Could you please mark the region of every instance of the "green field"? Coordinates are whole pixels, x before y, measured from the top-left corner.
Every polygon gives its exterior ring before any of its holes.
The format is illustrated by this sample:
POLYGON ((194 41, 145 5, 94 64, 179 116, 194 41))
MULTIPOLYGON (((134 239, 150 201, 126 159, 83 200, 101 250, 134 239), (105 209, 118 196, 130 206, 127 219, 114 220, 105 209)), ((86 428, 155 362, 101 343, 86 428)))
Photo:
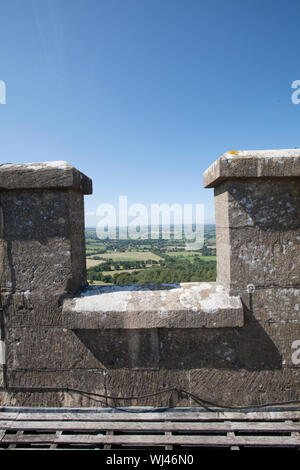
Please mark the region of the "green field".
POLYGON ((145 239, 137 240, 125 239, 117 240, 113 239, 99 240, 96 235, 95 230, 89 228, 86 232, 86 257, 88 278, 93 285, 123 284, 134 284, 154 282, 159 283, 213 281, 216 277, 216 252, 214 244, 215 240, 215 226, 206 226, 204 233, 204 244, 201 249, 192 251, 184 249, 186 243, 181 239, 145 239))
POLYGON ((127 273, 142 271, 142 269, 136 268, 138 269, 133 269, 117 270, 107 271, 103 271, 103 275, 109 275, 113 276, 115 274, 119 274, 120 272, 124 273, 122 272, 129 272, 127 273))
POLYGON ((99 255, 102 258, 108 259, 112 259, 114 261, 146 261, 149 259, 155 260, 156 261, 160 261, 162 258, 158 255, 155 254, 150 251, 141 252, 135 251, 129 251, 131 252, 110 253, 106 253, 99 255))
POLYGON ((87 257, 86 258, 86 265, 87 269, 94 266, 98 265, 104 262, 105 261, 98 260, 94 260, 87 257))

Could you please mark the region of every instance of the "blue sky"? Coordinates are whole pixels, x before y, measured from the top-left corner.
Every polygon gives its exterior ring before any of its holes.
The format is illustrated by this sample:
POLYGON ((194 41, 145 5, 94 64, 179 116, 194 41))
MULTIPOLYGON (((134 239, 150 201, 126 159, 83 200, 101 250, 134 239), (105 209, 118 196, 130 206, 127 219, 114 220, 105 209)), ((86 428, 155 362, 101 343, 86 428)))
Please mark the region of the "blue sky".
MULTIPOLYGON (((291 83, 300 78, 299 29, 300 1, 240 0, 11 0, 1 2, 0 53, 0 79, 5 81, 7 89, 7 105, 0 105, 0 127, 1 161, 10 163, 55 160, 66 160, 93 179, 94 194, 85 198, 86 212, 93 212, 100 203, 116 204, 119 195, 128 195, 128 203, 205 203, 206 222, 213 222, 213 191, 202 189, 202 173, 218 156, 228 150, 300 147, 300 107, 291 103, 291 83)), ((87 225, 95 225, 95 218, 87 217, 87 225)))

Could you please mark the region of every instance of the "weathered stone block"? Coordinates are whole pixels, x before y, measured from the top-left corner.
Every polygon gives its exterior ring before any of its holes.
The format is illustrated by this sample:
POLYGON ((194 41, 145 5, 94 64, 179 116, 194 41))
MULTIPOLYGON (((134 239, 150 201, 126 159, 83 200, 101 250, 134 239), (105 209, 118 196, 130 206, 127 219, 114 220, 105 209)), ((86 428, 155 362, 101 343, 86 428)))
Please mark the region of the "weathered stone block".
POLYGON ((263 231, 256 227, 246 227, 242 228, 236 228, 220 229, 217 238, 218 243, 220 232, 228 231, 230 244, 226 246, 222 243, 217 247, 218 261, 218 268, 221 267, 220 273, 218 272, 218 281, 228 287, 233 295, 246 290, 248 285, 253 285, 258 288, 281 287, 292 287, 299 288, 300 284, 299 280, 300 238, 297 231, 278 232, 274 231, 263 231), (228 273, 228 265, 227 265, 228 255, 223 258, 222 251, 227 250, 230 254, 229 270, 230 274, 227 278, 222 277, 224 273, 228 273), (225 271, 221 269, 223 265, 227 266, 225 271))
POLYGON ((166 370, 152 371, 110 370, 105 373, 105 385, 107 394, 117 398, 107 400, 108 406, 153 406, 157 407, 182 406, 189 406, 190 398, 183 394, 179 395, 170 391, 162 393, 157 392, 173 387, 177 387, 181 389, 189 391, 189 380, 187 371, 174 371, 166 370), (125 400, 120 397, 144 397, 139 399, 135 398, 125 400))
POLYGON ((91 354, 106 369, 159 369, 159 341, 158 330, 154 329, 136 329, 132 330, 124 329, 86 329, 73 331, 77 337, 91 354))
POLYGON ((12 294, 7 293, 2 295, 2 305, 5 312, 4 319, 4 325, 7 327, 16 327, 20 326, 24 327, 45 326, 62 326, 61 299, 61 292, 52 291, 51 297, 50 298, 47 291, 40 290, 28 293, 23 291, 12 294))
POLYGON ((7 355, 7 369, 25 369, 32 370, 36 369, 55 370, 84 368, 82 369, 94 368, 103 369, 104 365, 87 348, 73 331, 57 327, 40 327, 32 328, 28 327, 20 328, 7 328, 6 333, 7 355))
POLYGON ((252 302, 253 314, 257 320, 267 322, 276 322, 283 323, 281 322, 300 323, 300 288, 291 288, 279 287, 277 288, 273 288, 257 289, 252 295, 252 302))
POLYGON ((11 391, 16 390, 19 388, 26 389, 32 389, 38 392, 47 389, 59 389, 56 391, 61 391, 69 389, 74 389, 89 392, 96 392, 100 394, 105 394, 105 376, 103 370, 90 370, 86 369, 58 370, 53 371, 47 370, 14 370, 10 369, 7 374, 7 380, 11 391))
MULTIPOLYGON (((217 370, 209 368, 203 369, 190 371, 190 389, 192 393, 206 401, 223 407, 230 406, 236 406, 251 407, 257 405, 262 405, 279 404, 286 402, 300 400, 300 377, 295 370, 272 370, 250 371, 241 369, 237 370, 217 370)), ((191 402, 191 406, 195 406, 195 402, 191 402)))
POLYGON ((300 193, 299 178, 294 178, 253 178, 238 180, 239 179, 224 181, 215 188, 215 196, 216 216, 217 226, 222 228, 227 227, 239 228, 256 226, 265 231, 277 231, 298 230, 300 226, 300 193))

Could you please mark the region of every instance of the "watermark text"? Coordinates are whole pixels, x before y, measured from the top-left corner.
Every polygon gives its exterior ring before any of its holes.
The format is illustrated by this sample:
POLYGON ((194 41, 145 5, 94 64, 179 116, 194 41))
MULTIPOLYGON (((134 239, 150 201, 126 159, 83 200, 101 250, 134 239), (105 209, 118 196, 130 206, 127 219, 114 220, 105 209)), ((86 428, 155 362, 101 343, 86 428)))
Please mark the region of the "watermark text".
POLYGON ((4 81, 2 80, 0 80, 0 104, 6 104, 6 85, 4 81))
POLYGON ((96 216, 101 218, 97 224, 96 228, 96 232, 99 239, 156 239, 160 238, 165 239, 184 239, 185 243, 186 249, 199 249, 203 247, 204 239, 204 204, 179 204, 175 203, 170 205, 165 203, 161 204, 151 204, 150 209, 142 203, 128 205, 127 196, 119 196, 118 205, 118 211, 113 204, 100 204, 97 209, 96 216))

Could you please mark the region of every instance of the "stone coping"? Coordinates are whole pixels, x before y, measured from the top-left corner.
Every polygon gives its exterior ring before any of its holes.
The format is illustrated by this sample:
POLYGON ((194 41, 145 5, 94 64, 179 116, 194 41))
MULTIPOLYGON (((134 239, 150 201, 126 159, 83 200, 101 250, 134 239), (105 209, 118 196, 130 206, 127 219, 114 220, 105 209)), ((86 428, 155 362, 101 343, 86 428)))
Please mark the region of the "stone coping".
POLYGON ((209 188, 214 187, 222 181, 227 179, 242 178, 257 178, 262 177, 266 178, 275 177, 300 177, 300 149, 283 149, 281 150, 258 150, 230 151, 225 153, 210 166, 203 174, 204 182, 204 187, 209 188))
POLYGON ((209 328, 242 327, 244 323, 243 307, 239 297, 230 296, 223 286, 215 282, 169 284, 145 286, 108 286, 90 287, 76 297, 65 299, 63 303, 62 316, 63 326, 72 329, 98 329, 102 328, 113 329, 123 328, 127 329, 158 328, 209 328))
POLYGON ((0 165, 0 190, 36 189, 73 189, 81 192, 85 194, 92 194, 92 180, 65 161, 50 161, 50 162, 15 164, 4 164, 0 165))

